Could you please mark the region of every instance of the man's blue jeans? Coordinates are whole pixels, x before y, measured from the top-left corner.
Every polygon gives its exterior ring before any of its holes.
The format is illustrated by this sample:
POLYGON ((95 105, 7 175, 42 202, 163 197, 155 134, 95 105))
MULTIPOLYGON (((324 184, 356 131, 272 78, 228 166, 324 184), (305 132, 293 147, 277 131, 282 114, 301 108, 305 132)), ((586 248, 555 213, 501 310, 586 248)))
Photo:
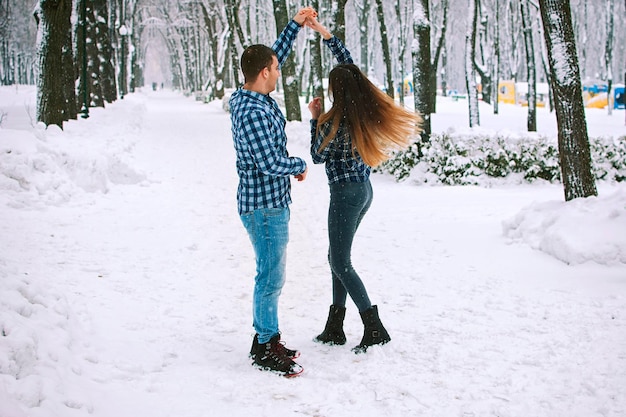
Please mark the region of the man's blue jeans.
POLYGON ((274 336, 279 333, 278 318, 278 300, 285 281, 286 249, 289 238, 288 225, 290 217, 290 208, 264 208, 240 215, 242 222, 248 233, 255 252, 256 260, 256 273, 253 300, 253 325, 258 335, 258 340, 260 344, 266 343, 274 336))

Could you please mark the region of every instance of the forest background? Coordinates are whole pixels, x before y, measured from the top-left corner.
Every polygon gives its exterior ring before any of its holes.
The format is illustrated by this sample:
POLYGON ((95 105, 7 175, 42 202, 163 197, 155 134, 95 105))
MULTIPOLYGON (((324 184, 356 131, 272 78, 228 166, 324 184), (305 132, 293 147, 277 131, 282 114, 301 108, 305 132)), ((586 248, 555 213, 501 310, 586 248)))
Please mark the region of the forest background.
MULTIPOLYGON (((428 19, 430 42, 429 58, 435 91, 445 94, 467 94, 466 37, 471 29, 475 31, 477 89, 483 90, 483 100, 497 106, 495 80, 528 81, 531 71, 536 71, 536 82, 547 82, 549 70, 538 2, 533 0, 396 0, 317 0, 310 2, 287 0, 82 0, 56 2, 11 0, 0 0, 0 84, 36 84, 39 69, 36 15, 41 15, 46 3, 66 4, 56 14, 69 13, 71 24, 64 35, 71 42, 72 65, 71 77, 74 84, 79 86, 76 99, 78 107, 102 106, 141 86, 165 86, 210 98, 221 97, 224 88, 234 88, 242 82, 238 67, 238 57, 245 46, 255 43, 271 44, 286 21, 302 6, 311 5, 320 11, 320 18, 351 50, 356 63, 374 80, 401 100, 400 85, 413 72, 416 34, 424 14, 428 19), (87 87, 84 92, 81 67, 84 62, 87 87), (471 28, 474 8, 477 14, 475 27, 471 28), (532 54, 534 68, 529 67, 528 54, 532 54), (530 45, 526 44, 525 34, 529 34, 530 45)), ((571 12, 582 82, 596 80, 623 82, 626 52, 625 2, 612 0, 570 0, 571 12)), ((295 77, 283 81, 287 90, 291 85, 303 94, 322 88, 312 70, 319 55, 323 75, 333 66, 332 58, 311 33, 306 37, 299 37, 291 68, 282 71, 295 77)), ((287 115, 290 120, 299 118, 298 110, 291 111, 287 102, 287 115)), ((55 119, 51 123, 63 123, 55 119)))
MULTIPOLYGON (((559 126, 558 149, 561 180, 564 184, 566 200, 597 194, 585 119, 582 83, 607 84, 610 98, 615 71, 626 78, 623 17, 626 13, 626 2, 561 0, 469 0, 461 2, 418 0, 332 0, 328 1, 258 0, 74 0, 26 2, 3 0, 0 4, 0 79, 4 85, 37 84, 36 121, 62 127, 66 120, 89 117, 89 108, 102 107, 147 84, 154 89, 167 86, 192 94, 204 102, 219 99, 243 84, 238 62, 242 49, 253 43, 270 44, 299 8, 307 5, 319 10, 320 18, 353 52, 356 63, 392 97, 404 104, 405 93, 413 95, 413 109, 424 117, 423 130, 411 157, 416 164, 423 156, 422 146, 431 144, 431 114, 436 113, 436 94, 467 97, 469 127, 480 126, 479 100, 492 105, 497 114, 499 80, 527 81, 528 132, 536 132, 537 82, 547 81, 550 86, 548 105, 555 108, 559 126)), ((322 49, 319 34, 311 32, 298 38, 298 45, 281 68, 282 80, 278 97, 289 121, 302 119, 301 97, 325 97, 324 78, 333 64, 326 47, 322 49)), ((610 146, 607 153, 620 155, 622 140, 616 140, 617 153, 610 146)), ((496 157, 505 167, 511 165, 510 157, 496 157)))

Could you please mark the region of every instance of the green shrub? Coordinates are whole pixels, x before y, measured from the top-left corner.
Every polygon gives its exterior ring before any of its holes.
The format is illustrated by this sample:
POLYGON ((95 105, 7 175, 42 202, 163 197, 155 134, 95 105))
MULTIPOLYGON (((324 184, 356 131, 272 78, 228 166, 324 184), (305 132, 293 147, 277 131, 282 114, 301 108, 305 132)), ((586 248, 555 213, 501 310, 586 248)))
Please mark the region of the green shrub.
MULTIPOLYGON (((501 179, 515 175, 530 183, 539 179, 552 182, 560 180, 559 154, 556 140, 533 134, 519 137, 443 133, 431 135, 430 141, 423 143, 415 143, 405 151, 397 153, 379 167, 378 171, 390 173, 399 181, 408 178, 419 163, 420 174, 429 181, 452 185, 478 184, 485 178, 501 179)), ((612 138, 590 138, 590 147, 596 179, 620 182, 626 180, 626 137, 612 138)))

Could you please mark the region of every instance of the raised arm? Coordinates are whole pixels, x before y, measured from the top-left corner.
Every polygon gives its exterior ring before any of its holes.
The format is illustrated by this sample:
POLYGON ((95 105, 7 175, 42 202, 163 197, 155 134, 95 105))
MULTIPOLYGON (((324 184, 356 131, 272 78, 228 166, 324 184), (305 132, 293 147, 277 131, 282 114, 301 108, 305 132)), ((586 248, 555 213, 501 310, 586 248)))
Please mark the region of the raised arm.
POLYGON ((281 67, 283 65, 292 49, 293 44, 301 28, 309 17, 315 19, 317 12, 310 7, 306 7, 299 10, 297 14, 290 21, 283 30, 273 45, 272 48, 276 53, 279 64, 281 67))
POLYGON ((328 46, 339 64, 352 64, 353 60, 349 51, 340 39, 335 36, 323 25, 314 17, 308 17, 305 22, 305 25, 318 32, 319 32, 323 39, 324 44, 328 46))

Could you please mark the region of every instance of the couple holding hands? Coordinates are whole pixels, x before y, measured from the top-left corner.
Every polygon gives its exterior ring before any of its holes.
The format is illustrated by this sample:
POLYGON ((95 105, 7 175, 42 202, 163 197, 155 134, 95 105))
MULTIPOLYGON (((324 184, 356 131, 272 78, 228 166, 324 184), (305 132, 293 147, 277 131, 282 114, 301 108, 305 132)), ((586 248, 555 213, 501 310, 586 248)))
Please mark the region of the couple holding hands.
POLYGON ((421 119, 418 115, 399 106, 388 96, 369 81, 353 62, 350 53, 341 40, 331 34, 317 19, 317 12, 309 7, 300 10, 287 25, 271 48, 264 45, 253 45, 245 49, 241 58, 241 67, 246 83, 232 95, 230 101, 232 129, 239 183, 237 194, 238 211, 255 251, 256 271, 253 299, 253 326, 256 332, 250 353, 254 366, 289 377, 299 375, 304 369, 294 361, 299 355, 299 351, 287 348, 281 340, 278 322, 278 299, 285 281, 286 251, 289 236, 288 232, 291 176, 302 182, 307 176, 307 165, 303 159, 289 156, 286 148, 285 117, 275 101, 268 95, 274 90, 284 63, 301 28, 305 26, 318 31, 338 62, 329 75, 329 93, 333 106, 323 114, 321 99, 316 97, 308 105, 311 115, 311 158, 316 165, 324 162, 330 190, 330 204, 328 217, 329 259, 332 281, 332 301, 324 330, 314 340, 323 344, 344 345, 346 341, 343 325, 348 294, 357 307, 364 326, 362 341, 352 349, 356 353, 365 353, 370 346, 384 344, 392 340, 379 318, 377 306, 371 303, 366 288, 351 263, 351 249, 356 230, 372 202, 373 194, 369 178, 371 169, 388 158, 390 150, 406 147, 419 131, 421 119))

